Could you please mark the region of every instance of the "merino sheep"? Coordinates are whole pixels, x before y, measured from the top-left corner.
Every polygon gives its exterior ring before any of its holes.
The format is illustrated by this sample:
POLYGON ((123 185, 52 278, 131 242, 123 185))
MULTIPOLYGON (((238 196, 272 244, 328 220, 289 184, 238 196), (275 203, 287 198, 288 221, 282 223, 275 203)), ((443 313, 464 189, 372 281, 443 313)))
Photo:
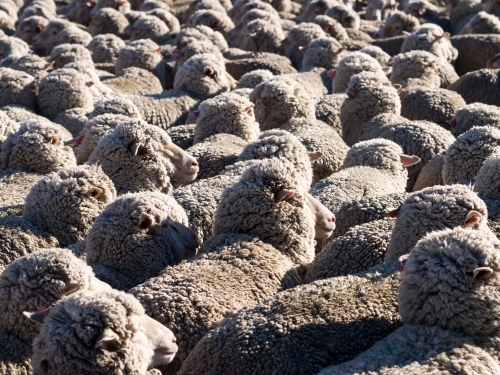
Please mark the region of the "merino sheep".
POLYGON ((461 76, 474 71, 487 68, 490 59, 493 59, 498 52, 500 43, 500 35, 496 34, 475 34, 471 35, 456 35, 451 38, 452 46, 458 50, 458 56, 455 62, 455 66, 457 73, 461 76))
POLYGON ((97 279, 96 279, 90 267, 73 255, 69 250, 54 248, 37 251, 14 261, 0 275, 0 285, 2 306, 0 310, 0 330, 2 339, 0 341, 4 349, 0 357, 0 370, 5 373, 18 374, 27 374, 32 372, 31 364, 32 342, 40 332, 40 325, 27 318, 45 314, 45 309, 52 307, 58 301, 79 290, 88 290, 98 292, 103 292, 111 288, 97 279))
POLYGON ((123 38, 125 37, 126 29, 129 25, 128 21, 124 14, 117 10, 110 8, 103 8, 96 12, 92 19, 92 23, 89 27, 90 34, 94 37, 100 34, 113 34, 123 38))
POLYGON ((188 223, 185 212, 172 197, 156 192, 144 192, 124 195, 109 205, 95 220, 86 239, 86 261, 92 267, 98 278, 106 280, 108 284, 118 289, 126 290, 144 282, 149 278, 158 276, 167 266, 173 266, 193 256, 196 252, 199 245, 193 232, 187 227, 188 223), (129 283, 121 285, 118 281, 125 278, 129 283))
POLYGON ((259 125, 255 120, 253 108, 255 106, 249 100, 238 95, 229 93, 220 95, 202 102, 198 108, 195 114, 197 118, 194 134, 194 143, 202 142, 206 138, 212 135, 220 133, 232 134, 250 142, 256 139, 260 133, 259 125))
POLYGON ((310 43, 304 53, 304 57, 302 61, 302 67, 301 71, 306 71, 310 70, 314 67, 321 67, 328 70, 336 67, 341 59, 344 57, 345 53, 343 53, 344 49, 340 42, 333 38, 318 38, 310 43))
POLYGON ((247 24, 243 30, 238 42, 234 42, 234 46, 242 49, 248 51, 279 53, 283 47, 282 42, 285 37, 285 35, 280 25, 273 20, 269 20, 255 19, 247 24))
POLYGON ((141 39, 149 39, 159 44, 165 44, 170 38, 170 31, 167 25, 161 20, 159 18, 152 15, 147 15, 139 17, 128 29, 128 32, 130 36, 130 41, 135 41, 141 39))
POLYGON ((89 67, 93 68, 94 64, 89 50, 83 46, 78 44, 63 44, 59 45, 53 49, 50 55, 50 62, 53 62, 55 69, 60 69, 71 63, 82 63, 89 67))
POLYGON ((401 35, 405 32, 411 32, 420 25, 420 23, 417 18, 413 17, 413 16, 400 11, 397 11, 390 16, 386 19, 384 24, 374 35, 375 38, 387 38, 396 36, 401 35))
POLYGON ((27 196, 21 217, 5 217, 0 219, 1 230, 0 234, 1 262, 5 265, 24 255, 31 253, 41 248, 47 248, 57 246, 65 246, 84 239, 91 227, 93 218, 108 204, 115 199, 116 193, 111 181, 98 166, 78 166, 49 174, 39 180, 31 189, 27 196))
POLYGON ((297 22, 313 22, 315 17, 318 15, 323 15, 326 10, 337 4, 337 2, 333 0, 313 0, 309 2, 308 1, 307 5, 301 14, 296 18, 297 22))
POLYGON ((103 83, 110 88, 117 94, 132 95, 155 95, 163 93, 163 87, 161 81, 152 73, 145 69, 131 66, 122 70, 116 78, 107 79, 103 83))
POLYGON ((399 309, 405 325, 351 361, 325 369, 319 373, 323 375, 344 374, 365 374, 382 373, 386 374, 415 373, 470 373, 493 374, 500 370, 497 360, 496 345, 498 310, 495 302, 498 297, 496 277, 492 277, 499 265, 498 250, 500 243, 491 233, 455 228, 432 233, 420 241, 411 252, 404 266, 401 276, 402 281, 398 295, 399 309), (469 306, 477 307, 471 310, 469 306))
POLYGON ((68 21, 63 19, 52 19, 43 29, 42 31, 35 35, 31 41, 33 48, 40 51, 44 55, 48 55, 52 50, 54 46, 55 39, 58 33, 70 24, 68 21))
POLYGON ((193 14, 190 18, 187 23, 189 26, 194 27, 201 25, 207 26, 211 28, 215 31, 219 31, 222 35, 226 36, 229 31, 235 27, 235 26, 230 17, 224 12, 219 11, 211 9, 202 9, 193 14))
POLYGON ((490 105, 500 105, 499 95, 500 91, 500 70, 496 69, 483 69, 471 72, 464 75, 458 80, 449 86, 449 90, 455 91, 463 97, 464 101, 468 104, 478 102, 490 105))
POLYGON ((283 42, 285 46, 285 56, 289 58, 296 69, 300 69, 304 54, 300 47, 304 47, 310 44, 314 39, 327 37, 325 33, 320 26, 314 23, 302 23, 289 30, 288 36, 283 42))
POLYGON ((119 195, 130 192, 153 191, 161 191, 167 194, 173 190, 173 184, 177 186, 182 183, 191 181, 196 178, 198 170, 198 164, 192 156, 173 144, 167 134, 162 129, 148 124, 142 120, 135 119, 123 123, 115 128, 112 133, 105 136, 98 142, 97 146, 89 157, 88 164, 99 164, 114 184, 119 195))
POLYGON ((479 170, 475 178, 474 191, 478 193, 479 197, 485 202, 488 208, 488 225, 498 238, 500 235, 500 202, 498 194, 498 177, 499 159, 498 154, 494 154, 485 161, 479 170))
POLYGON ((269 80, 274 77, 274 74, 270 71, 266 69, 259 69, 245 74, 239 78, 236 85, 236 89, 240 89, 247 88, 253 89, 259 84, 269 80))
POLYGON ((48 62, 43 58, 33 54, 29 54, 24 56, 12 55, 0 61, 0 67, 4 67, 9 68, 27 73, 35 78, 36 82, 38 82, 48 73, 47 68, 48 62))
POLYGON ((224 191, 215 215, 214 228, 215 237, 204 244, 201 252, 183 264, 165 270, 159 277, 151 279, 130 291, 147 307, 151 315, 170 328, 180 337, 178 359, 184 360, 195 345, 210 328, 233 310, 259 302, 285 288, 295 286, 299 279, 293 264, 311 261, 314 251, 314 220, 311 212, 307 206, 305 193, 301 189, 294 166, 282 160, 265 160, 246 170, 240 181, 224 191), (208 292, 211 296, 209 304, 200 305, 197 301, 208 292), (258 211, 252 208, 254 199, 259 199, 260 207, 258 211), (160 306, 177 305, 167 312, 160 306), (186 287, 192 291, 187 295, 184 291, 186 287))
POLYGON ((442 175, 442 171, 444 163, 444 152, 434 157, 426 164, 422 168, 412 189, 412 191, 417 191, 422 189, 428 187, 439 185, 444 185, 442 175))
POLYGON ((111 290, 102 293, 90 292, 77 293, 65 299, 52 308, 44 319, 40 333, 33 343, 33 367, 35 373, 59 375, 74 371, 83 374, 145 374, 149 368, 165 365, 172 361, 177 351, 176 338, 170 330, 146 315, 143 307, 134 297, 123 292, 111 290), (54 363, 54 358, 59 358, 57 364, 54 363))
POLYGON ((48 25, 49 21, 47 18, 39 16, 32 16, 23 19, 17 26, 13 36, 21 39, 27 43, 31 43, 31 42, 35 35, 39 33, 48 25))
POLYGON ((111 8, 119 11, 124 14, 128 13, 131 9, 131 3, 126 0, 97 0, 95 5, 92 10, 91 15, 92 19, 96 15, 99 10, 103 8, 111 8))
POLYGON ((500 129, 488 126, 475 127, 459 136, 454 143, 449 146, 444 156, 444 162, 442 171, 443 183, 448 184, 458 183, 468 185, 474 183, 474 179, 484 161, 490 156, 500 150, 500 129))
POLYGON ((8 68, 0 68, 0 106, 14 104, 23 106, 31 110, 36 111, 37 107, 36 98, 36 82, 35 78, 27 73, 8 68))
POLYGON ((21 39, 14 37, 4 36, 0 38, 0 60, 11 55, 24 55, 28 54, 29 50, 29 45, 21 39))
POLYGON ((500 21, 495 15, 491 15, 483 11, 478 13, 460 30, 459 35, 470 34, 500 34, 500 21))
POLYGON ((458 110, 450 121, 451 132, 457 137, 469 130, 474 126, 488 126, 497 127, 500 123, 500 109, 496 106, 488 105, 480 103, 473 103, 465 106, 458 110))
POLYGON ((54 43, 55 46, 68 43, 71 44, 79 44, 85 47, 89 44, 93 37, 87 32, 81 29, 75 25, 70 24, 70 25, 59 32, 56 37, 54 43))
POLYGON ((388 17, 396 11, 398 4, 395 0, 369 0, 367 4, 366 11, 366 20, 376 20, 378 21, 387 19, 388 17))

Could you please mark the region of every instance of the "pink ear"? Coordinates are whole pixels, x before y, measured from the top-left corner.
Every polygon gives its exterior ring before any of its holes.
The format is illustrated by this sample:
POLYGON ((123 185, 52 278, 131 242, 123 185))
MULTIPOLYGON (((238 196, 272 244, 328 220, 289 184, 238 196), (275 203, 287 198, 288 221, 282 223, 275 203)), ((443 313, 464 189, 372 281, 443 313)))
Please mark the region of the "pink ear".
POLYGON ((397 217, 401 209, 401 206, 395 209, 388 209, 388 212, 386 213, 386 217, 393 218, 397 217))
POLYGON ((318 151, 316 152, 310 152, 308 153, 310 161, 313 162, 317 160, 323 156, 323 153, 322 153, 318 151))
POLYGON ((43 324, 44 322, 45 317, 50 313, 50 308, 45 308, 47 309, 40 310, 33 312, 29 312, 25 311, 24 310, 23 315, 31 320, 40 324, 43 324))
POLYGON ((400 157, 401 162, 404 167, 408 167, 412 165, 416 164, 422 160, 418 157, 414 155, 410 156, 409 155, 401 154, 400 157))
POLYGON ((147 229, 153 225, 154 225, 155 220, 153 216, 149 214, 145 213, 141 213, 139 220, 139 227, 143 229, 147 229))
POLYGON ((331 80, 333 80, 336 74, 336 71, 338 70, 334 69, 330 69, 327 73, 327 74, 331 80))
POLYGON ((287 189, 282 189, 276 193, 275 194, 274 199, 276 203, 285 200, 290 199, 295 193, 295 191, 287 189))
POLYGON ((472 227, 479 223, 481 220, 483 216, 483 215, 478 212, 474 210, 471 210, 467 215, 464 221, 464 226, 467 227, 472 227))

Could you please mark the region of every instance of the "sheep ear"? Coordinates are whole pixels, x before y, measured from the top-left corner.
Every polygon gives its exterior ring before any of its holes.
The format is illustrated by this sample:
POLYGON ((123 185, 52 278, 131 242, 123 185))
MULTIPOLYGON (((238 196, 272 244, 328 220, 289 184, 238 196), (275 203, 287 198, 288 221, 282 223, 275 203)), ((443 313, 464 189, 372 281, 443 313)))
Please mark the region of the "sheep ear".
POLYGON ((402 88, 402 85, 400 84, 393 84, 392 86, 398 91, 402 88))
POLYGON ((428 66, 433 69, 437 68, 436 67, 436 62, 434 61, 432 61, 428 66))
POLYGON ((400 157, 401 162, 404 167, 408 167, 415 164, 419 163, 421 159, 418 157, 414 155, 410 156, 409 155, 401 154, 400 157))
POLYGON ((51 68, 54 64, 54 61, 48 60, 45 66, 44 67, 45 70, 47 70, 51 68))
POLYGON ((333 80, 336 74, 337 70, 335 69, 332 69, 328 70, 327 74, 330 79, 333 80))
POLYGON ((391 65, 393 64, 394 60, 394 59, 392 56, 386 63, 386 65, 390 66, 391 65))
POLYGON ((59 142, 59 137, 54 136, 54 137, 51 138, 51 144, 58 144, 59 142))
POLYGON ((383 69, 384 73, 388 74, 392 71, 392 67, 390 66, 384 66, 383 68, 382 66, 382 71, 383 69))
POLYGON ((310 152, 308 153, 310 161, 313 162, 319 159, 323 156, 323 153, 322 153, 318 151, 316 152, 310 152))
POLYGON ((82 283, 78 282, 72 282, 70 281, 65 283, 65 290, 64 295, 68 295, 73 293, 79 290, 83 285, 82 283))
POLYGON ((203 73, 205 75, 210 76, 214 74, 214 72, 212 68, 210 67, 205 67, 203 73))
POLYGON ((388 208, 388 212, 386 213, 386 217, 390 218, 394 218, 397 217, 401 209, 401 206, 397 207, 399 208, 388 208))
POLYGON ((97 187, 94 187, 90 189, 88 193, 90 196, 96 199, 98 199, 101 194, 102 194, 103 190, 97 187))
POLYGON ((92 8, 94 5, 92 2, 88 1, 87 0, 86 5, 87 7, 92 8))
POLYGON ((99 335, 94 346, 95 349, 102 348, 106 348, 106 346, 110 344, 119 340, 119 338, 118 334, 111 329, 109 328, 105 328, 103 332, 99 335))
POLYGON ((39 25, 36 25, 35 28, 35 32, 37 33, 41 33, 39 32, 43 31, 43 26, 39 25))
POLYGON ((252 107, 248 107, 246 110, 246 112, 248 115, 252 115, 253 113, 253 109, 252 107))
POLYGON ((129 146, 129 150, 134 156, 137 155, 139 150, 142 145, 141 143, 135 142, 129 146))
POLYGON ((477 224, 481 221, 483 215, 478 212, 474 210, 471 210, 467 215, 464 221, 464 226, 467 227, 472 227, 477 224))
POLYGON ((217 19, 215 19, 211 21, 210 24, 211 27, 215 27, 219 25, 220 21, 217 19))
POLYGON ((276 203, 280 202, 284 200, 290 199, 295 193, 295 191, 288 189, 281 189, 281 190, 276 193, 275 192, 274 199, 276 203))
POLYGON ((160 54, 162 50, 161 47, 158 47, 155 51, 156 53, 160 54))
POLYGON ((337 54, 339 54, 345 50, 345 48, 346 47, 342 46, 338 49, 337 54))
POLYGON ((88 81, 90 82, 86 82, 86 86, 88 87, 92 87, 94 84, 94 82, 88 81))
POLYGON ((142 229, 147 229, 154 225, 155 220, 153 216, 149 214, 145 213, 141 213, 139 220, 139 227, 142 229))
POLYGON ((50 307, 45 309, 33 312, 29 312, 25 311, 23 313, 24 316, 33 321, 40 324, 43 324, 46 316, 50 313, 50 307))
POLYGON ((492 276, 494 272, 490 267, 480 267, 473 270, 473 279, 476 280, 485 280, 492 276))

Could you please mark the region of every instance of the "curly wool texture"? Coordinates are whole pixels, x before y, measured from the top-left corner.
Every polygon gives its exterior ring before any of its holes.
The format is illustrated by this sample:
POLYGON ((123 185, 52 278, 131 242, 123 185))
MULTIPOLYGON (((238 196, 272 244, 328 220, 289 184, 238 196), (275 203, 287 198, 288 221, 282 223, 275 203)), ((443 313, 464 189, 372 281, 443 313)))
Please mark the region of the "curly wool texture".
POLYGON ((70 25, 64 29, 59 33, 57 35, 55 39, 55 45, 59 45, 68 43, 69 44, 75 44, 85 46, 89 44, 93 37, 87 32, 81 29, 75 25, 70 25))
POLYGON ((500 20, 494 15, 489 14, 483 11, 481 11, 474 16, 462 29, 459 34, 500 34, 500 20))
POLYGON ((150 39, 141 39, 136 41, 131 42, 121 49, 115 64, 116 75, 121 75, 126 68, 135 67, 143 69, 152 72, 155 70, 160 63, 162 59, 159 45, 150 39))
POLYGON ((309 119, 292 119, 280 128, 288 131, 299 139, 299 140, 306 148, 308 152, 321 152, 322 156, 318 159, 312 162, 313 174, 313 184, 329 176, 333 173, 337 172, 342 165, 349 148, 345 143, 337 132, 329 126, 317 120, 309 119))
POLYGON ((174 175, 175 167, 169 158, 164 155, 162 150, 164 146, 172 142, 164 131, 141 120, 130 120, 116 127, 112 133, 101 138, 96 147, 89 157, 88 164, 98 164, 107 176, 112 180, 118 194, 146 191, 160 191, 168 194, 174 189, 169 178, 174 175), (137 153, 133 153, 130 148, 133 144, 137 145, 137 153))
POLYGON ((167 132, 171 139, 174 144, 178 146, 182 149, 185 150, 190 147, 194 145, 194 135, 196 124, 189 124, 183 125, 175 126, 167 130, 167 132))
POLYGON ((395 84, 399 84, 404 87, 413 86, 428 88, 440 88, 441 80, 436 70, 436 66, 438 58, 430 52, 418 50, 400 54, 394 57, 392 64, 392 71, 390 77, 390 81, 395 84))
POLYGON ((377 60, 381 66, 385 66, 390 60, 391 56, 380 48, 380 47, 369 45, 368 46, 363 48, 358 51, 369 55, 377 60))
POLYGON ((245 88, 254 89, 258 85, 269 80, 274 77, 274 74, 270 71, 266 69, 259 69, 245 74, 238 79, 238 83, 236 85, 236 89, 241 89, 245 88))
POLYGON ((307 5, 301 14, 297 17, 297 21, 301 23, 304 22, 314 22, 314 20, 318 14, 320 15, 324 14, 326 10, 337 4, 337 2, 332 0, 311 0, 307 5))
POLYGON ((34 77, 38 83, 47 73, 47 61, 43 58, 33 54, 29 54, 24 56, 15 55, 11 55, 7 57, 0 61, 0 67, 5 67, 24 72, 34 77))
POLYGON ((273 22, 277 25, 273 26, 279 30, 281 30, 280 33, 283 34, 283 30, 281 24, 281 20, 277 13, 273 11, 264 10, 264 9, 255 8, 250 10, 242 15, 241 19, 235 23, 235 28, 231 30, 228 34, 228 42, 233 46, 240 48, 240 44, 245 37, 244 33, 247 25, 255 20, 260 20, 265 21, 266 25, 273 22))
POLYGON ((442 171, 444 163, 444 153, 437 155, 433 158, 426 164, 422 168, 413 186, 412 191, 418 191, 424 188, 439 185, 444 185, 442 175, 442 171))
POLYGON ((258 136, 260 132, 259 125, 255 120, 253 109, 254 105, 247 99, 236 94, 229 93, 220 95, 202 102, 197 109, 198 114, 194 136, 194 143, 198 143, 210 136, 221 133, 231 134, 241 138, 246 141, 254 141, 258 136))
POLYGON ((58 125, 29 121, 23 123, 17 132, 10 134, 0 147, 0 169, 10 169, 30 171, 36 173, 45 174, 76 166, 76 159, 72 149, 68 146, 64 146, 64 141, 67 137, 65 129, 58 125))
POLYGON ((401 35, 405 32, 411 32, 421 24, 418 19, 409 14, 407 14, 401 11, 397 11, 386 19, 384 24, 375 34, 375 38, 387 38, 396 36, 401 35))
POLYGON ((91 269, 82 261, 73 256, 69 250, 53 248, 53 249, 40 250, 17 260, 10 264, 0 275, 0 298, 2 302, 0 330, 0 342, 5 349, 0 356, 0 370, 18 374, 26 374, 31 373, 32 342, 38 334, 41 326, 23 315, 24 310, 28 312, 42 310, 53 305, 58 301, 66 296, 68 292, 68 285, 73 284, 72 289, 77 283, 80 289, 100 291, 110 287, 102 283, 94 277, 91 269))
POLYGON ((0 37, 0 57, 2 58, 6 57, 10 55, 20 55, 22 56, 28 54, 30 48, 28 44, 21 39, 14 37, 6 36, 2 36, 4 37, 0 37))
POLYGON ((342 137, 348 146, 351 146, 359 141, 363 133, 360 132, 359 126, 364 122, 381 114, 385 113, 399 115, 401 110, 401 104, 397 90, 391 84, 386 78, 381 76, 377 73, 369 72, 363 72, 352 77, 347 88, 351 96, 345 99, 340 108, 340 120, 342 128, 342 137))
POLYGON ((105 80, 104 84, 113 90, 116 94, 133 95, 152 95, 161 94, 163 90, 162 84, 156 75, 144 69, 135 67, 130 67, 124 69, 117 77, 105 80))
POLYGON ((488 126, 497 127, 500 122, 500 111, 498 107, 481 103, 472 103, 474 104, 469 104, 457 110, 451 122, 451 132, 457 137, 469 130, 474 126, 488 126))
POLYGON ((199 25, 191 29, 190 27, 184 29, 178 33, 176 41, 177 41, 177 46, 184 46, 191 41, 196 40, 208 39, 222 51, 226 50, 229 48, 227 43, 223 35, 219 32, 214 30, 207 26, 203 25, 199 25))
POLYGON ((298 47, 308 46, 314 39, 327 37, 325 33, 320 26, 314 23, 304 22, 297 25, 290 29, 285 42, 284 41, 285 51, 285 56, 289 58, 296 69, 300 69, 304 55, 303 51, 298 47))
POLYGON ((498 367, 495 341, 498 334, 498 279, 489 275, 480 279, 476 277, 476 270, 486 267, 493 272, 499 268, 498 250, 500 243, 490 232, 473 231, 461 228, 432 233, 419 241, 408 257, 401 276, 402 280, 398 296, 399 308, 405 325, 390 336, 378 343, 354 360, 332 369, 325 370, 320 374, 366 374, 386 368, 392 368, 398 371, 381 373, 396 373, 407 367, 419 367, 443 371, 493 374, 498 372, 498 367))
POLYGON ((468 214, 472 211, 477 211, 481 216, 480 221, 474 225, 473 229, 484 230, 487 224, 487 208, 485 203, 468 187, 462 185, 433 186, 411 194, 400 207, 387 251, 385 261, 397 260, 401 256, 407 254, 421 238, 433 231, 464 226, 468 214))
POLYGON ((432 122, 440 125, 445 128, 449 129, 448 121, 453 115, 458 110, 466 105, 464 99, 458 93, 446 89, 434 88, 410 88, 400 91, 401 101, 401 115, 410 120, 423 120, 432 122))
POLYGON ((351 359, 398 328, 400 324, 400 317, 397 311, 397 290, 399 283, 395 277, 386 278, 378 282, 355 276, 347 276, 319 281, 284 291, 255 306, 246 308, 225 319, 202 339, 184 362, 179 374, 185 375, 202 373, 207 374, 272 374, 278 371, 282 374, 292 375, 316 373, 326 366, 333 363, 341 363, 351 359), (344 309, 338 306, 349 306, 344 309))
POLYGON ((311 194, 333 212, 338 211, 343 204, 353 200, 371 196, 383 195, 393 193, 401 193, 405 191, 408 172, 401 162, 400 157, 403 153, 401 147, 394 142, 383 139, 373 139, 373 140, 356 143, 347 153, 341 170, 320 181, 311 188, 311 194))
POLYGON ((321 280, 333 277, 352 275, 365 271, 376 265, 384 262, 384 258, 394 225, 395 219, 382 219, 352 227, 344 234, 326 245, 316 257, 308 268, 307 273, 304 279, 304 283, 310 283, 317 280, 321 280))
POLYGON ((238 160, 238 156, 243 150, 247 143, 248 142, 239 137, 231 134, 220 133, 208 137, 201 142, 195 144, 186 150, 190 154, 197 159, 199 166, 198 179, 202 179, 215 176, 221 173, 225 167, 234 163, 238 160))
POLYGON ((36 81, 34 77, 24 72, 8 68, 0 68, 0 106, 14 104, 23 106, 31 110, 36 111, 37 107, 36 85, 36 81))
POLYGON ((475 179, 474 190, 482 200, 486 203, 488 210, 488 225, 498 238, 500 234, 500 198, 498 193, 500 185, 498 180, 499 164, 499 154, 494 154, 485 161, 478 172, 475 179))
POLYGON ((62 112, 57 115, 54 119, 54 123, 58 124, 64 127, 71 135, 71 139, 77 136, 82 130, 88 120, 88 109, 82 108, 73 108, 62 112))
POLYGON ((91 25, 89 27, 89 31, 93 38, 94 37, 100 34, 112 34, 116 35, 121 38, 124 38, 126 35, 126 30, 129 25, 128 21, 124 14, 117 10, 110 8, 102 8, 93 16, 91 25))
POLYGON ((321 67, 327 69, 331 69, 337 66, 340 60, 344 57, 343 48, 340 42, 333 38, 318 38, 310 43, 305 51, 303 60, 302 61, 302 71, 307 71, 315 67, 321 67))
POLYGON ((452 44, 458 51, 458 58, 456 59, 455 66, 457 72, 461 77, 467 73, 486 68, 490 59, 493 59, 498 52, 498 50, 500 43, 500 35, 496 34, 477 34, 473 35, 456 35, 451 38, 452 44))
POLYGON ((342 135, 342 127, 340 121, 340 109, 345 99, 345 94, 333 94, 331 95, 325 95, 315 103, 315 117, 316 119, 325 123, 332 127, 341 137, 342 135))
POLYGON ((220 32, 223 36, 227 36, 227 33, 235 27, 234 23, 228 15, 224 12, 211 9, 202 9, 195 12, 188 20, 187 25, 194 27, 201 25, 207 26, 211 28, 215 31, 220 32))
POLYGON ((413 50, 422 50, 427 51, 452 63, 457 59, 458 51, 452 44, 440 26, 434 24, 426 23, 416 28, 413 33, 406 37, 401 47, 401 53, 409 52, 413 50))
POLYGON ((490 156, 500 150, 500 129, 488 126, 482 127, 474 127, 470 130, 459 136, 454 143, 449 146, 444 156, 444 162, 442 174, 444 184, 452 184, 456 183, 468 185, 473 184, 476 176, 484 161, 490 156))
POLYGON ((250 95, 250 101, 255 104, 255 117, 260 126, 261 131, 277 128, 293 118, 310 118, 314 119, 314 104, 307 94, 303 86, 291 77, 276 77, 257 86, 250 95))
POLYGON ((292 65, 290 61, 287 57, 272 53, 260 52, 252 52, 247 54, 232 58, 225 55, 226 59, 226 68, 229 74, 237 80, 245 74, 256 70, 265 69, 271 71, 276 76, 284 74, 288 74, 297 73, 297 71, 292 65))
MULTIPOLYGON (((127 289, 146 281, 147 279, 158 276, 167 266, 173 266, 179 263, 185 256, 186 249, 184 243, 180 241, 175 229, 169 222, 174 221, 184 226, 189 225, 186 214, 173 197, 156 192, 144 192, 124 195, 113 202, 97 217, 86 239, 86 262, 95 269, 96 274, 99 278, 103 268, 109 270, 111 274, 116 272, 128 279, 127 289), (145 214, 150 215, 154 218, 153 224, 145 228, 140 226, 140 218, 145 214)), ((115 288, 122 289, 112 278, 107 282, 115 288)))
POLYGON ((181 28, 180 23, 177 17, 175 16, 169 11, 165 9, 156 8, 147 12, 148 15, 151 15, 156 17, 163 21, 168 27, 171 36, 174 37, 180 32, 181 28))
POLYGON ((359 52, 353 52, 340 60, 337 67, 335 76, 332 81, 332 92, 337 93, 345 91, 347 89, 352 77, 362 72, 372 72, 378 75, 381 79, 386 76, 380 64, 376 59, 365 53, 359 52))
POLYGON ((87 47, 92 54, 92 60, 96 63, 114 63, 116 60, 116 56, 121 49, 125 47, 125 42, 117 36, 113 34, 101 34, 92 38, 90 42, 87 47))
POLYGON ((59 69, 50 73, 42 79, 39 85, 39 90, 37 100, 40 114, 50 119, 54 118, 60 113, 68 109, 77 108, 83 108, 91 110, 94 102, 92 93, 90 89, 87 85, 87 80, 85 75, 73 69, 59 69))
POLYGON ((140 111, 129 98, 117 96, 109 99, 103 100, 97 104, 94 108, 88 115, 88 119, 90 120, 98 116, 106 114, 111 114, 127 116, 127 117, 140 119, 140 111))
POLYGON ((340 23, 343 27, 347 29, 358 30, 360 29, 360 18, 356 11, 350 7, 346 5, 342 4, 337 4, 329 8, 326 12, 325 10, 325 15, 331 17, 340 23))
POLYGON ((92 166, 79 166, 46 175, 31 190, 27 197, 23 212, 23 217, 39 229, 47 232, 58 239, 60 246, 65 246, 84 239, 92 225, 92 219, 99 214, 105 206, 115 199, 116 193, 111 180, 105 175, 100 167, 92 166))
POLYGON ((6 113, 9 118, 13 121, 20 123, 31 120, 41 121, 44 122, 53 123, 45 117, 39 115, 30 110, 25 107, 16 105, 8 105, 0 107, 0 110, 6 113))
POLYGON ((56 375, 60 375, 75 371, 81 374, 107 374, 111 375, 128 374, 145 374, 150 363, 152 354, 133 342, 132 317, 144 315, 144 309, 138 301, 130 295, 119 291, 108 291, 104 293, 79 293, 67 298, 52 308, 50 314, 46 317, 40 333, 33 345, 33 365, 35 373, 43 373, 47 370, 56 375), (113 350, 95 350, 94 345, 105 328, 113 330, 119 338, 114 343, 113 350), (57 365, 53 362, 57 358, 57 365))
POLYGON ((490 105, 500 105, 500 100, 498 99, 500 91, 500 71, 497 69, 483 69, 471 72, 464 75, 456 82, 449 86, 449 90, 455 91, 462 96, 467 104, 478 102, 490 105))
MULTIPOLYGON (((48 18, 41 16, 33 15, 35 16, 24 17, 18 21, 18 25, 13 35, 13 36, 23 40, 25 43, 30 43, 33 38, 37 33, 37 26, 39 26, 38 30, 39 29, 43 30, 44 26, 45 28, 49 22, 48 18)), ((14 24, 12 21, 12 27, 14 24)))
POLYGON ((243 30, 238 41, 234 43, 234 46, 242 49, 248 51, 278 53, 282 52, 283 49, 282 40, 286 37, 280 24, 275 21, 277 20, 270 19, 272 20, 255 19, 247 24, 243 30))
POLYGON ((72 63, 82 63, 89 67, 93 68, 94 64, 92 60, 91 54, 89 50, 83 46, 78 44, 62 44, 55 47, 52 51, 50 56, 50 60, 54 62, 54 67, 57 69, 62 69, 66 65, 72 63))
POLYGON ((83 138, 78 146, 76 154, 76 159, 78 164, 82 164, 88 161, 91 154, 96 147, 100 139, 105 136, 112 133, 114 128, 121 124, 129 121, 130 117, 124 115, 111 113, 112 114, 105 114, 96 116, 90 119, 85 125, 80 134, 83 138))
POLYGON ((177 68, 184 64, 185 61, 194 56, 198 54, 206 53, 211 54, 223 60, 223 56, 221 52, 218 47, 214 45, 211 41, 205 40, 200 41, 196 40, 191 42, 185 46, 181 49, 178 48, 175 54, 176 64, 176 68, 177 68))
POLYGON ((314 255, 315 220, 306 202, 306 191, 302 189, 301 177, 292 164, 276 158, 264 161, 246 170, 238 183, 224 190, 219 204, 215 213, 213 228, 213 235, 232 233, 239 233, 257 236, 261 240, 270 244, 287 256, 294 262, 300 264, 307 264, 313 259, 314 255), (282 202, 275 203, 275 194, 284 189, 288 189, 295 193, 292 197, 282 202))
POLYGON ((129 29, 130 37, 130 41, 134 41, 142 39, 149 39, 159 44, 165 44, 170 38, 170 31, 167 25, 161 20, 155 16, 151 15, 146 15, 138 18, 129 29))

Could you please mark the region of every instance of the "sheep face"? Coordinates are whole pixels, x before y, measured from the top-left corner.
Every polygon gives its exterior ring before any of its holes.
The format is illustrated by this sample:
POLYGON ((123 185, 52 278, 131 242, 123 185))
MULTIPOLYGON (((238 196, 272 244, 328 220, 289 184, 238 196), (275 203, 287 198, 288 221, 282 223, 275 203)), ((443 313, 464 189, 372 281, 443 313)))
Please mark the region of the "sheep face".
POLYGON ((91 11, 90 16, 92 18, 96 15, 99 10, 103 8, 111 8, 119 11, 120 12, 125 14, 131 10, 131 5, 129 1, 125 0, 98 0, 97 3, 93 7, 91 11))
POLYGON ((353 9, 346 6, 341 5, 337 5, 327 10, 325 14, 331 17, 339 22, 344 28, 358 30, 360 26, 360 20, 359 16, 353 9))
POLYGON ((91 12, 96 2, 92 0, 78 0, 72 9, 68 13, 66 16, 68 20, 77 23, 84 25, 88 25, 91 20, 91 12))
POLYGON ((303 67, 309 66, 322 67, 328 70, 329 69, 336 67, 340 59, 344 58, 344 49, 340 43, 334 38, 319 38, 312 42, 305 51, 302 63, 303 67))
POLYGON ((419 24, 419 20, 402 12, 397 12, 392 15, 386 19, 385 24, 374 34, 375 38, 387 38, 396 36, 401 35, 405 32, 412 32, 419 24))
POLYGON ((443 328, 464 332, 471 335, 496 335, 498 331, 498 321, 500 317, 500 310, 498 302, 500 298, 499 287, 500 259, 499 255, 500 243, 490 231, 475 231, 462 228, 431 233, 416 244, 405 263, 398 298, 400 311, 404 322, 429 325, 437 325, 443 328))
POLYGON ((45 28, 41 32, 34 36, 31 42, 32 48, 43 50, 48 54, 53 48, 56 36, 62 30, 68 25, 66 21, 54 20, 49 22, 45 28))
POLYGON ((328 4, 323 0, 315 0, 309 2, 306 9, 304 13, 303 13, 296 19, 297 23, 306 22, 312 22, 315 17, 319 15, 323 15, 328 8, 329 8, 329 4, 328 4))
POLYGON ((315 238, 322 239, 326 239, 330 237, 335 229, 336 225, 336 220, 335 215, 316 199, 309 192, 306 196, 307 206, 311 211, 315 218, 315 238))
POLYGON ((153 366, 164 365, 172 361, 178 349, 174 335, 170 330, 146 315, 140 303, 131 295, 116 290, 104 293, 80 293, 68 298, 53 308, 45 319, 39 336, 34 343, 33 367, 36 374, 65 374, 91 367, 94 374, 144 373, 153 366), (54 366, 53 359, 57 355, 62 361, 54 366), (66 349, 60 353, 61 347, 66 349))
POLYGON ((14 36, 21 39, 29 44, 36 35, 43 31, 44 27, 48 24, 48 20, 42 17, 36 16, 31 17, 27 18, 20 22, 15 31, 14 36))
POLYGON ((397 10, 399 3, 394 0, 369 0, 366 10, 366 18, 369 20, 378 20, 378 21, 386 19, 397 10))

